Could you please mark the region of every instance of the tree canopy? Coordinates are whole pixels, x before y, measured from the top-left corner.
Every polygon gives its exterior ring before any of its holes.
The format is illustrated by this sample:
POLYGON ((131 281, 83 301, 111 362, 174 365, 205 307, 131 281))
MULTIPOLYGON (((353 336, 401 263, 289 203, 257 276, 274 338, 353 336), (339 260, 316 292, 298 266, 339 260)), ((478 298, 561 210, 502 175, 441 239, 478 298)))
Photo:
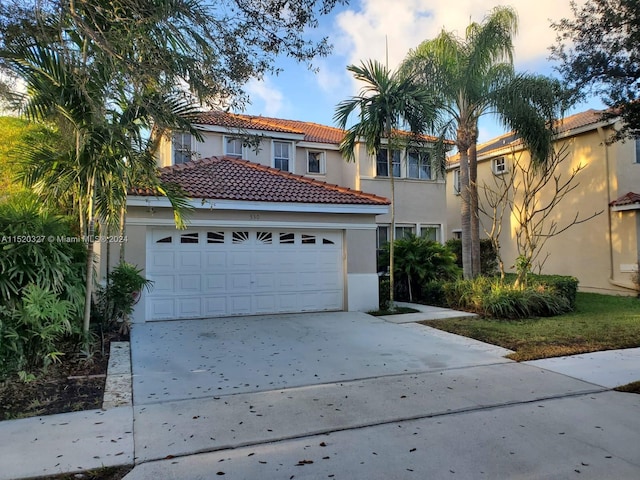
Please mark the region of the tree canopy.
MULTIPOLYGON (((180 84, 188 87, 198 100, 210 105, 235 103, 240 106, 247 100, 241 87, 251 78, 260 78, 267 72, 276 72, 275 61, 277 56, 284 55, 309 63, 314 57, 327 55, 331 48, 326 38, 313 38, 308 29, 317 26, 319 16, 327 13, 344 0, 297 0, 285 3, 277 0, 257 2, 249 0, 224 0, 213 2, 202 0, 85 0, 81 1, 37 0, 10 0, 0 4, 0 50, 5 50, 28 37, 58 50, 73 43, 88 60, 110 65, 119 72, 121 80, 134 85, 163 83, 173 86, 180 84)), ((0 66, 7 65, 0 58, 0 66)))
POLYGON ((28 147, 42 147, 47 146, 53 149, 59 148, 62 139, 56 130, 48 125, 30 123, 20 117, 0 117, 0 137, 2 141, 0 145, 0 202, 7 198, 26 189, 17 178, 23 158, 23 154, 28 147))
POLYGON ((552 48, 552 58, 560 60, 559 71, 576 96, 581 96, 587 93, 597 93, 611 109, 606 115, 612 117, 621 116, 625 124, 623 130, 618 133, 618 138, 640 136, 640 8, 637 0, 589 0, 580 7, 573 1, 572 6, 574 18, 566 18, 552 25, 558 33, 557 43, 552 48))

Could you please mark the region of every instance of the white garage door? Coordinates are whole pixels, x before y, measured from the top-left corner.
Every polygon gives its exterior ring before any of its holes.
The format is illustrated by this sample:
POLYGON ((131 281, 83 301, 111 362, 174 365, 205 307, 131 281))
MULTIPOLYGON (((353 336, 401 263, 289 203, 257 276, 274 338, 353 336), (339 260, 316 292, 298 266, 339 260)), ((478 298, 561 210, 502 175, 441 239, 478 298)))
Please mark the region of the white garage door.
POLYGON ((342 234, 338 231, 300 231, 290 230, 198 228, 180 231, 173 229, 153 229, 148 233, 146 276, 154 282, 152 291, 146 294, 146 319, 150 320, 313 311, 343 310, 343 275, 342 234))

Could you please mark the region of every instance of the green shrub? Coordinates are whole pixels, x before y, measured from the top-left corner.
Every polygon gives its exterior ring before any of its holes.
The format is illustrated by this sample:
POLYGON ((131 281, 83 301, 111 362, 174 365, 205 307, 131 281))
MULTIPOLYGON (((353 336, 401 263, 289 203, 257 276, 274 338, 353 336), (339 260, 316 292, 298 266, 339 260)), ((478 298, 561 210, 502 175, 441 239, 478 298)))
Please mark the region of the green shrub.
POLYGON ((80 332, 80 323, 84 302, 84 266, 86 255, 85 244, 59 241, 59 237, 76 237, 69 220, 43 208, 32 195, 26 193, 13 196, 0 206, 0 377, 25 369, 43 366, 58 358, 59 344, 72 333, 80 332))
MULTIPOLYGON (((481 274, 487 276, 493 276, 497 271, 498 265, 497 254, 490 239, 481 239, 480 242, 481 270, 481 274)), ((445 245, 449 250, 455 254, 458 267, 462 268, 462 240, 453 238, 448 240, 445 245)))
MULTIPOLYGON (((413 235, 394 241, 394 258, 395 292, 397 299, 413 301, 422 298, 421 286, 432 281, 439 281, 443 282, 455 279, 460 275, 460 270, 455 263, 455 257, 449 249, 437 242, 418 237, 413 235)), ((389 244, 384 246, 380 257, 382 263, 389 264, 389 244)))
POLYGON ((449 307, 469 311, 494 318, 519 319, 532 317, 551 316, 562 314, 572 310, 569 300, 553 288, 541 285, 518 288, 509 283, 501 284, 497 278, 478 277, 472 280, 461 280, 444 285, 445 298, 449 307))
POLYGON ((34 284, 29 284, 23 290, 24 295, 20 307, 13 310, 4 309, 2 313, 3 321, 3 335, 0 356, 8 360, 10 369, 4 368, 2 373, 6 374, 12 371, 45 367, 60 358, 60 343, 72 333, 72 326, 70 321, 74 308, 71 302, 59 299, 55 293, 34 284))
MULTIPOLYGON (((528 284, 530 288, 542 287, 549 289, 567 300, 571 308, 574 309, 576 300, 579 282, 577 278, 571 276, 531 274, 531 272, 528 276, 528 284)), ((507 274, 505 277, 505 283, 512 283, 515 281, 516 275, 514 274, 507 274)))
POLYGON ((143 290, 151 288, 152 282, 146 279, 141 275, 141 271, 133 265, 126 263, 121 263, 110 273, 108 284, 104 287, 99 287, 96 292, 98 313, 103 323, 103 328, 112 329, 117 326, 120 327, 121 333, 126 334, 129 330, 129 322, 128 317, 132 312, 134 306, 143 290))
POLYGON ((568 301, 571 309, 575 308, 577 294, 579 282, 577 278, 571 276, 551 275, 530 275, 530 281, 533 286, 544 286, 550 288, 568 301))
POLYGON ((84 285, 83 267, 86 257, 86 250, 83 243, 57 241, 61 237, 75 237, 69 219, 56 215, 41 206, 35 197, 26 194, 12 197, 10 201, 0 205, 0 297, 6 305, 13 303, 21 297, 23 289, 29 284, 34 284, 58 294, 64 299, 72 301, 83 295, 84 285))
POLYGON ((435 280, 431 280, 421 283, 421 293, 420 302, 429 305, 446 307, 447 305, 444 288, 445 282, 435 280))

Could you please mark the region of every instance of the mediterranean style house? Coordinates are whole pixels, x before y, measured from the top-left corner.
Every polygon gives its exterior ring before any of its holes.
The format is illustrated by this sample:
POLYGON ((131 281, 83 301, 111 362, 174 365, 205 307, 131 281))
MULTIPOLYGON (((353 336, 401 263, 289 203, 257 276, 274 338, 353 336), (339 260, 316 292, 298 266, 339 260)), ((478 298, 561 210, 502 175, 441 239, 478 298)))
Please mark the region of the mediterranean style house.
MULTIPOLYGON (((557 232, 576 219, 585 220, 548 239, 541 250, 542 273, 572 275, 579 279, 580 290, 614 294, 636 294, 632 277, 637 270, 640 257, 640 140, 613 143, 609 141, 619 126, 614 119, 604 121, 600 111, 589 110, 565 118, 558 122, 554 147, 564 158, 554 175, 561 185, 579 167, 574 180, 575 187, 555 207, 547 223, 555 222, 557 232)), ((481 225, 488 229, 492 223, 490 202, 483 193, 485 187, 494 190, 513 174, 515 161, 524 166, 529 165, 530 158, 518 136, 511 132, 478 146, 478 179, 479 201, 485 214, 480 215, 481 225)), ((456 157, 452 157, 447 169, 447 225, 449 238, 458 236, 460 231, 459 163, 456 157)), ((521 197, 516 196, 516 207, 502 216, 500 240, 501 254, 507 270, 512 269, 518 255, 516 240, 519 228, 516 218, 521 197)), ((554 179, 541 191, 536 199, 540 207, 548 205, 553 190, 554 179)))
MULTIPOLYGON (((337 128, 308 122, 257 116, 242 115, 220 112, 210 112, 202 115, 195 126, 202 136, 202 141, 197 141, 193 136, 183 133, 175 133, 164 141, 160 149, 159 162, 162 167, 181 164, 187 161, 214 156, 222 156, 245 159, 251 162, 321 181, 390 198, 390 187, 385 148, 379 152, 378 158, 374 158, 366 153, 364 145, 358 145, 355 162, 347 162, 339 152, 339 145, 345 132, 337 128)), ((411 233, 444 243, 446 228, 445 185, 444 178, 438 178, 432 171, 430 153, 427 147, 422 146, 393 151, 393 174, 395 179, 396 239, 411 233)), ((390 214, 377 217, 377 247, 381 247, 389 239, 390 214)))
MULTIPOLYGON (((338 150, 344 133, 341 129, 305 122, 218 112, 203 113, 195 127, 201 138, 180 131, 161 139, 158 156, 162 179, 181 186, 193 209, 186 230, 176 230, 172 209, 166 198, 142 189, 133 190, 128 197, 125 260, 143 269, 145 276, 154 282, 152 290, 143 295, 133 314, 133 322, 183 318, 336 310, 365 311, 378 309, 378 276, 375 251, 389 239, 389 176, 384 149, 379 160, 366 154, 363 146, 356 151, 355 162, 346 162, 338 150)), ((432 175, 429 147, 394 150, 392 172, 396 181, 396 237, 412 233, 443 242, 446 229, 445 181, 432 175)))

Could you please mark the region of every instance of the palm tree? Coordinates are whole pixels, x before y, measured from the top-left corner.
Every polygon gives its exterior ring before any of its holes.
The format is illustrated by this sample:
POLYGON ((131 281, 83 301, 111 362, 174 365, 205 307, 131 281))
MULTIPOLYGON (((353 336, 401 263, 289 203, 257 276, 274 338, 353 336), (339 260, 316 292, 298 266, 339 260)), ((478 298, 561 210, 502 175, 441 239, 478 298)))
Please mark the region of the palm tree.
POLYGON ((146 139, 142 133, 155 120, 154 127, 168 124, 190 129, 189 120, 195 109, 169 96, 159 94, 152 90, 140 95, 125 94, 114 85, 114 72, 104 65, 96 62, 88 64, 76 55, 63 55, 48 46, 33 43, 15 45, 4 53, 14 71, 18 73, 25 83, 27 90, 23 111, 27 118, 34 121, 53 120, 65 131, 71 132, 74 140, 68 149, 39 148, 27 149, 22 174, 23 181, 41 195, 45 201, 55 204, 65 200, 79 220, 80 232, 85 236, 87 248, 85 303, 83 326, 85 333, 89 330, 94 261, 92 236, 100 232, 99 228, 118 224, 126 204, 127 190, 134 185, 149 188, 167 196, 176 212, 176 223, 178 227, 184 226, 182 216, 187 205, 186 200, 174 187, 162 185, 152 153, 158 138, 146 139))
POLYGON ((340 151, 348 161, 354 161, 357 143, 364 143, 367 153, 375 157, 386 139, 387 166, 389 174, 391 190, 391 225, 389 242, 390 250, 389 272, 390 276, 390 309, 394 310, 394 284, 395 186, 392 164, 392 145, 408 138, 398 135, 399 127, 406 124, 415 139, 428 130, 434 130, 435 119, 431 108, 431 97, 427 89, 415 82, 411 76, 401 75, 398 71, 393 72, 376 60, 370 60, 358 66, 352 65, 347 67, 357 80, 364 83, 358 95, 338 103, 333 119, 339 127, 345 131, 351 114, 357 111, 359 121, 348 129, 340 145, 340 151))
POLYGON ((464 277, 470 278, 480 273, 480 257, 478 200, 476 180, 476 150, 479 118, 484 114, 493 114, 507 127, 516 131, 522 138, 536 161, 545 162, 551 150, 552 120, 560 116, 563 106, 560 100, 562 89, 559 82, 545 77, 515 73, 513 66, 513 36, 517 33, 518 20, 516 12, 511 7, 495 7, 482 23, 472 23, 467 27, 465 39, 443 30, 435 39, 425 41, 409 53, 400 70, 416 75, 437 101, 438 109, 448 120, 448 133, 455 141, 460 160, 460 182, 462 229, 462 254, 464 277))

